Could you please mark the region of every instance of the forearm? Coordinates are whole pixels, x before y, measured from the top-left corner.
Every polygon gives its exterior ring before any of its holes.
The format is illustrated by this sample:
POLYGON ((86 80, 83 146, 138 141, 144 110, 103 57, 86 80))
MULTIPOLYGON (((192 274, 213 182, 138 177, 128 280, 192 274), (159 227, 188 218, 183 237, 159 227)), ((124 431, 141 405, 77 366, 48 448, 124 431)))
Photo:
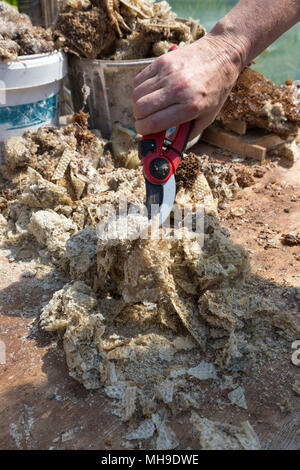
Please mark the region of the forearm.
POLYGON ((233 60, 238 64, 240 71, 279 37, 300 20, 300 0, 241 0, 229 13, 218 22, 208 36, 215 40, 225 41, 228 45, 229 50, 232 54, 233 60))
POLYGON ((191 120, 195 120, 193 137, 202 132, 216 118, 243 68, 280 36, 300 20, 300 0, 241 0, 238 4, 222 19, 215 26, 212 31, 197 41, 178 50, 160 57, 138 75, 135 80, 134 101, 134 110, 137 132, 143 135, 155 133, 191 120))

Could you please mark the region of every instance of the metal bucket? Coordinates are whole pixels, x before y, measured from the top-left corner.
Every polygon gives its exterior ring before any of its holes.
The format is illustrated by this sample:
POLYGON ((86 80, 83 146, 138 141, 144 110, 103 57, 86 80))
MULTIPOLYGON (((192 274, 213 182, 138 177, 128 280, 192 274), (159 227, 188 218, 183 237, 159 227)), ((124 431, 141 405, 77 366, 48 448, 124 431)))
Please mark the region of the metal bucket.
POLYGON ((102 60, 91 60, 69 55, 69 75, 73 104, 76 112, 83 108, 86 100, 86 109, 90 115, 90 124, 91 128, 100 129, 103 137, 110 138, 113 123, 117 121, 121 122, 125 127, 134 127, 133 104, 132 96, 133 92, 133 81, 136 75, 143 69, 156 59, 147 59, 120 61, 102 60))

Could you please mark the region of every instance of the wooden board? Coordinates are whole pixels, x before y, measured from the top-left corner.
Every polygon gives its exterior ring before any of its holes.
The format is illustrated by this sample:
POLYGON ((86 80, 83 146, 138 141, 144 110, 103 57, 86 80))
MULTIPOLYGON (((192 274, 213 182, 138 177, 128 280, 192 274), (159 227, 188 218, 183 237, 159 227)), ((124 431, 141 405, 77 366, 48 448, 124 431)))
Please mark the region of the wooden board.
POLYGON ((288 141, 286 141, 280 138, 278 135, 274 134, 269 134, 267 135, 262 137, 256 140, 255 144, 266 148, 266 149, 270 150, 280 145, 288 141))
POLYGON ((235 120, 231 122, 224 125, 225 129, 229 131, 232 131, 240 135, 245 135, 247 131, 247 122, 235 120))
POLYGON ((231 132, 222 129, 214 125, 212 125, 205 130, 202 136, 202 140, 205 142, 241 155, 241 156, 253 158, 259 161, 261 161, 265 159, 267 151, 266 147, 247 142, 246 139, 231 132))

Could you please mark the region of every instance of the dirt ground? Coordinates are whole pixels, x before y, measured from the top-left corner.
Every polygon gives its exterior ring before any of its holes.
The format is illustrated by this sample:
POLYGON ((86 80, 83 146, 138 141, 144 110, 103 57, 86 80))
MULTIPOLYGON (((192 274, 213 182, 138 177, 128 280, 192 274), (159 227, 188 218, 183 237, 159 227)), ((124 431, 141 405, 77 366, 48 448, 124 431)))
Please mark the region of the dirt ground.
MULTIPOLYGON (((111 404, 101 391, 89 391, 69 377, 62 348, 57 348, 53 337, 34 326, 34 320, 51 297, 54 290, 60 288, 60 279, 56 286, 50 283, 48 289, 42 288, 30 272, 24 272, 20 263, 10 260, 10 250, 0 249, 0 340, 6 344, 6 364, 0 366, 0 449, 121 449, 127 429, 112 412, 111 404)), ((252 273, 260 282, 265 294, 284 301, 286 308, 300 321, 300 246, 286 246, 281 243, 281 235, 300 230, 300 160, 291 169, 276 163, 253 185, 242 190, 235 201, 221 207, 220 215, 222 224, 230 230, 232 239, 248 248, 252 263, 252 273)), ((212 420, 236 424, 249 420, 259 437, 263 449, 300 449, 300 405, 299 398, 292 388, 296 378, 300 378, 300 368, 291 363, 292 349, 291 343, 291 354, 277 358, 268 350, 268 363, 249 363, 244 386, 248 409, 244 410, 231 404, 227 399, 228 390, 222 390, 206 381, 203 386, 203 394, 196 413, 212 420)), ((199 443, 192 431, 189 412, 170 423, 180 443, 179 449, 199 449, 199 443)), ((219 162, 229 158, 219 151, 200 142, 193 151, 197 154, 208 153, 219 162)))

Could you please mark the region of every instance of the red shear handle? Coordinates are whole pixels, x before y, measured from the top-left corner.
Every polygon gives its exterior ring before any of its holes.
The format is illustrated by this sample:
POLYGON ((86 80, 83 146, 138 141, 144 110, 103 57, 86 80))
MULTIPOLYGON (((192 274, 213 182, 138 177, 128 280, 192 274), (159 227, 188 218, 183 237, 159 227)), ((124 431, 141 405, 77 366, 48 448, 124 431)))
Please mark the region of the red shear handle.
POLYGON ((141 144, 141 155, 143 159, 144 172, 146 177, 151 183, 160 184, 167 182, 176 171, 180 163, 181 158, 188 141, 192 126, 192 122, 188 122, 183 124, 179 127, 174 141, 163 152, 163 148, 166 131, 157 134, 153 134, 143 137, 141 144))
MULTIPOLYGON (((186 147, 191 130, 192 122, 188 122, 181 125, 178 130, 175 138, 171 145, 168 146, 167 150, 163 153, 163 147, 166 135, 166 131, 155 134, 153 134, 143 137, 141 144, 141 155, 143 159, 144 172, 146 177, 151 183, 158 184, 166 183, 176 171, 180 163, 182 153, 186 147)), ((180 48, 174 44, 169 51, 174 51, 180 48)))

